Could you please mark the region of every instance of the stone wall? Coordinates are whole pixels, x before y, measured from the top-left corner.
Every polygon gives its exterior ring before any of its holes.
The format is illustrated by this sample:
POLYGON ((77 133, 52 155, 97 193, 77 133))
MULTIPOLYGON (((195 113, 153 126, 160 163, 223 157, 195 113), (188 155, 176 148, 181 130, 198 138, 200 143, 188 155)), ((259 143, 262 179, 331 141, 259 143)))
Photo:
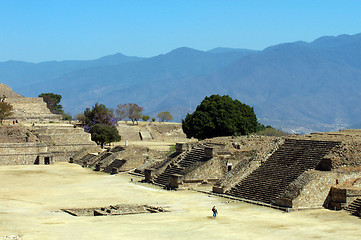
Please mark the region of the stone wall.
POLYGON ((227 165, 226 160, 225 160, 218 158, 213 158, 197 166, 195 166, 193 172, 192 170, 187 174, 184 176, 184 180, 191 180, 206 181, 211 179, 213 180, 217 180, 223 176, 224 176, 225 170, 225 166, 227 165))
POLYGON ((337 146, 333 149, 331 151, 325 158, 329 158, 331 161, 331 165, 333 169, 342 167, 343 166, 361 166, 361 143, 360 139, 348 139, 343 141, 341 145, 337 146))
POLYGON ((261 165, 261 162, 257 160, 253 160, 249 161, 248 159, 243 159, 234 164, 235 167, 229 172, 226 173, 213 187, 213 192, 218 193, 224 193, 229 190, 239 182, 243 180, 245 178, 255 170, 261 165))
POLYGON ((344 171, 340 170, 334 171, 325 171, 309 170, 301 175, 300 177, 290 184, 286 190, 276 201, 276 205, 287 207, 291 209, 304 209, 315 208, 330 207, 331 200, 331 196, 330 191, 333 186, 341 185, 353 180, 361 177, 361 171, 344 171))
POLYGON ((37 160, 40 164, 48 160, 50 157, 50 162, 67 162, 79 151, 83 149, 96 147, 95 143, 91 141, 91 137, 89 133, 84 132, 82 128, 75 128, 72 124, 38 124, 30 127, 33 134, 37 136, 39 142, 31 143, 4 143, 0 144, 0 165, 34 164, 37 160))
POLYGON ((37 160, 40 164, 44 163, 44 157, 48 157, 51 158, 51 164, 54 160, 51 153, 49 153, 46 144, 42 143, 0 143, 0 165, 22 165, 35 164, 37 160))
POLYGON ((37 135, 40 141, 44 143, 48 146, 48 151, 55 154, 54 161, 68 161, 72 157, 79 151, 85 148, 93 148, 97 145, 91 141, 91 134, 87 133, 81 128, 74 127, 73 125, 64 123, 62 124, 36 124, 33 128, 37 135))

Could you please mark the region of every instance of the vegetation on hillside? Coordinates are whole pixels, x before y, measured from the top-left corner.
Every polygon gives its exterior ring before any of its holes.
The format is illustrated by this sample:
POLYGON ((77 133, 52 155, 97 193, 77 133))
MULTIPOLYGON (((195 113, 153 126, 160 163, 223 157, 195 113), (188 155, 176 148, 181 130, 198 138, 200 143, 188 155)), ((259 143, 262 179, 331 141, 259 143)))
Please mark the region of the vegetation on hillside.
POLYGON ((0 122, 1 126, 3 123, 3 119, 7 118, 13 115, 13 108, 11 104, 6 102, 5 103, 6 96, 2 96, 4 97, 0 98, 0 122))
POLYGON ((142 118, 142 120, 146 122, 147 121, 150 119, 150 116, 146 115, 143 115, 142 118))
POLYGON ((278 130, 277 130, 272 127, 268 125, 269 126, 264 126, 263 124, 259 124, 257 128, 257 130, 256 135, 269 136, 281 137, 284 136, 289 135, 288 133, 278 130))
POLYGON ((186 118, 182 122, 182 127, 184 132, 188 138, 193 137, 200 139, 222 136, 243 135, 256 132, 258 124, 256 116, 252 107, 233 99, 227 95, 223 96, 217 95, 213 95, 205 98, 192 114, 187 114, 186 118))

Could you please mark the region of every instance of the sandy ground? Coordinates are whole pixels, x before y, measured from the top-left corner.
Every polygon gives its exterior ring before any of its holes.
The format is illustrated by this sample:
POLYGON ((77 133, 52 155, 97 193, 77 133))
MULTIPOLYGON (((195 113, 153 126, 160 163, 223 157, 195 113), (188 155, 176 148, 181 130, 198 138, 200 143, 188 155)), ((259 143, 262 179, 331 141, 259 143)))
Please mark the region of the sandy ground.
POLYGON ((230 202, 226 199, 190 191, 166 191, 151 185, 130 181, 134 176, 125 174, 111 175, 94 172, 89 169, 65 163, 60 163, 50 166, 0 166, 0 240, 10 235, 20 235, 22 239, 163 239, 304 239, 361 239, 361 219, 350 215, 344 211, 315 210, 286 213, 272 209, 240 202, 230 202), (75 217, 61 211, 62 208, 75 208, 98 207, 124 203, 146 204, 168 208, 171 212, 166 213, 140 214, 120 216, 85 217, 75 217), (219 215, 215 220, 211 216, 211 209, 214 204, 218 207, 219 215))

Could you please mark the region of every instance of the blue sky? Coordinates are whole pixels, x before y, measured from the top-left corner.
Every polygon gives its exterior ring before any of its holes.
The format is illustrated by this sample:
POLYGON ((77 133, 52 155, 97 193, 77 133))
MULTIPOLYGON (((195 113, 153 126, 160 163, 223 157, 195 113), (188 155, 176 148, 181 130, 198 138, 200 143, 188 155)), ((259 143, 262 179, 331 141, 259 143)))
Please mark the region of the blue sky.
POLYGON ((357 0, 312 0, 251 0, 247 1, 219 0, 117 0, 0 0, 0 61, 17 60, 36 62, 52 60, 85 60, 94 59, 119 52, 131 56, 149 57, 166 53, 176 48, 185 46, 201 50, 207 50, 217 47, 224 47, 243 48, 260 50, 272 45, 300 40, 311 41, 322 36, 333 36, 343 34, 355 34, 361 32, 361 1, 357 0))

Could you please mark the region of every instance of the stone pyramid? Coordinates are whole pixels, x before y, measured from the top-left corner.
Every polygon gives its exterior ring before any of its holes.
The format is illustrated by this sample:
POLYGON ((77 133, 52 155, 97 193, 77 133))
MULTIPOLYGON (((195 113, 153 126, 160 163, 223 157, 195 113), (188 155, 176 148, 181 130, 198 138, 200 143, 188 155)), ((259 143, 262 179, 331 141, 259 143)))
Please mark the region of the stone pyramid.
POLYGON ((0 83, 0 97, 6 96, 8 98, 15 98, 24 97, 19 94, 15 92, 8 86, 2 83, 0 83))
POLYGON ((6 96, 5 101, 9 103, 13 106, 13 110, 14 114, 6 121, 10 122, 19 121, 23 123, 44 122, 50 122, 48 121, 56 122, 60 121, 63 116, 51 113, 43 99, 38 97, 34 98, 35 97, 25 97, 13 91, 11 88, 4 84, 0 83, 0 97, 6 96))

